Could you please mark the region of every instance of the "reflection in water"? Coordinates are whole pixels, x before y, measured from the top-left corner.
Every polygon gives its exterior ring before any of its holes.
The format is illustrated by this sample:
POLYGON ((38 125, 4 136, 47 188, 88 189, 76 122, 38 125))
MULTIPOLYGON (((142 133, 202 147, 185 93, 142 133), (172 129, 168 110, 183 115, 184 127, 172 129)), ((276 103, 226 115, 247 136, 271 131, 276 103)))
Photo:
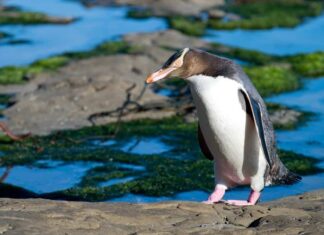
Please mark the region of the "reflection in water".
POLYGON ((105 182, 100 183, 99 186, 102 187, 106 187, 118 184, 126 183, 135 179, 137 177, 126 177, 122 178, 112 179, 105 182))
POLYGON ((0 183, 4 182, 8 176, 12 168, 12 166, 7 166, 9 167, 6 167, 3 173, 0 177, 0 183))
POLYGON ((172 148, 164 143, 165 142, 162 142, 160 138, 153 137, 151 138, 147 138, 133 139, 128 142, 124 145, 121 148, 122 151, 134 154, 158 154, 166 152, 171 150, 172 148))
POLYGON ((27 44, 8 45, 0 45, 0 66, 15 65, 25 65, 39 59, 69 51, 76 51, 87 50, 92 48, 103 41, 110 39, 114 39, 121 35, 134 32, 147 32, 161 30, 166 28, 166 22, 162 19, 153 18, 142 20, 134 20, 125 17, 128 8, 115 8, 111 7, 107 8, 100 7, 86 8, 76 1, 54 0, 38 1, 40 0, 7 0, 6 4, 20 7, 26 10, 42 12, 51 15, 73 17, 80 18, 76 22, 66 25, 10 25, 0 26, 0 31, 8 33, 14 36, 14 39, 22 37, 32 43, 27 44))
POLYGON ((173 148, 172 147, 166 144, 160 138, 154 137, 150 137, 152 138, 133 138, 124 143, 123 142, 119 143, 117 141, 113 140, 104 140, 106 141, 96 140, 92 141, 91 143, 96 146, 107 147, 109 147, 120 150, 124 152, 135 154, 160 154, 171 150, 173 148))
POLYGON ((323 28, 324 22, 324 15, 310 19, 306 22, 294 28, 276 28, 268 30, 243 30, 239 29, 235 30, 208 30, 207 36, 204 36, 206 40, 233 46, 257 50, 270 54, 283 55, 289 55, 297 53, 307 53, 321 50, 324 51, 324 32, 323 28))

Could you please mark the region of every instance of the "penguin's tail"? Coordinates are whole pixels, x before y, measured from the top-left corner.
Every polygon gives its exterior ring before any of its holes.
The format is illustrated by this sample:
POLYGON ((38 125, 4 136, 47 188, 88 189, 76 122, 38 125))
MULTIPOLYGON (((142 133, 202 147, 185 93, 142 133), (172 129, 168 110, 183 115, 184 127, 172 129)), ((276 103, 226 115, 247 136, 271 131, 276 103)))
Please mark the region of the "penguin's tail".
POLYGON ((301 181, 302 177, 288 170, 280 160, 279 162, 279 166, 275 168, 277 169, 271 172, 273 172, 272 177, 272 184, 276 185, 280 184, 291 185, 297 183, 301 181))
POLYGON ((289 185, 297 183, 300 181, 301 181, 302 177, 290 171, 288 171, 286 175, 283 175, 285 176, 281 178, 281 184, 289 185))

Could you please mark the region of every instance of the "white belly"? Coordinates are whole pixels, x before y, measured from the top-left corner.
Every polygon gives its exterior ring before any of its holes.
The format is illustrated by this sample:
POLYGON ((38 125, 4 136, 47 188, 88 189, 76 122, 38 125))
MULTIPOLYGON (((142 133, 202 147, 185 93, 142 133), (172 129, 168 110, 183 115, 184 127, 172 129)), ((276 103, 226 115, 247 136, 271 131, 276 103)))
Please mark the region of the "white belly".
POLYGON ((198 117, 201 129, 207 145, 213 154, 215 162, 215 175, 218 182, 223 183, 230 187, 239 184, 247 184, 251 183, 252 178, 260 175, 262 182, 266 164, 265 160, 253 120, 245 111, 245 104, 243 96, 239 91, 241 85, 235 81, 227 78, 221 77, 216 78, 199 75, 189 78, 193 98, 197 108, 198 117))

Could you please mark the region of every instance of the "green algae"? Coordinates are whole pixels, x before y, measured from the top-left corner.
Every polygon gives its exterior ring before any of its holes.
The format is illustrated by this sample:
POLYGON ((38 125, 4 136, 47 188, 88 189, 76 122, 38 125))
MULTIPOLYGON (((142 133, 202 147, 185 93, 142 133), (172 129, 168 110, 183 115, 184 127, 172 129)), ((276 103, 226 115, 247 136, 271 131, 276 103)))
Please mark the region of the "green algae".
POLYGON ((295 71, 303 76, 308 77, 314 77, 323 76, 324 74, 324 52, 317 52, 313 53, 307 54, 302 54, 289 57, 288 60, 292 63, 292 67, 295 71))
POLYGON ((284 0, 267 1, 263 0, 264 1, 254 1, 242 4, 230 4, 225 7, 226 11, 236 14, 242 17, 242 19, 229 21, 225 21, 214 19, 209 19, 208 26, 212 28, 223 29, 234 29, 238 28, 251 29, 268 29, 276 27, 294 27, 303 22, 308 17, 319 16, 323 9, 323 3, 319 1, 293 0, 284 1, 284 0))
POLYGON ((249 67, 243 68, 247 74, 251 79, 253 83, 262 96, 268 96, 274 94, 276 94, 287 91, 292 91, 297 89, 301 86, 300 82, 298 78, 295 74, 291 72, 291 70, 284 67, 271 65, 269 66, 249 67))
POLYGON ((26 12, 14 7, 3 7, 0 11, 0 24, 22 24, 26 25, 35 24, 67 24, 73 21, 73 19, 69 19, 52 17, 48 16, 45 14, 37 12, 26 12))
MULTIPOLYGON (((141 194, 151 196, 170 196, 183 191, 198 190, 211 191, 214 185, 213 163, 205 158, 200 151, 196 136, 197 123, 185 123, 182 117, 174 117, 161 120, 153 120, 147 119, 122 123, 120 130, 114 138, 117 142, 114 147, 100 146, 94 146, 90 140, 97 139, 106 140, 114 128, 114 124, 97 127, 87 127, 79 130, 63 131, 44 137, 32 137, 21 142, 4 143, 0 146, 4 154, 0 159, 0 166, 36 165, 38 160, 60 160, 65 162, 86 161, 99 162, 103 164, 88 171, 77 186, 69 189, 41 195, 41 197, 50 198, 76 200, 101 201, 124 195, 128 193, 141 194), (150 137, 161 137, 161 141, 173 147, 170 151, 162 154, 142 155, 128 153, 118 150, 118 142, 122 142, 131 138, 147 138, 150 137), (132 176, 135 180, 100 188, 100 183, 113 179, 122 178, 132 176), (131 170, 117 165, 121 163, 126 163, 144 167, 146 171, 131 170)), ((285 151, 280 151, 279 155, 288 167, 293 171, 302 175, 315 173, 320 170, 314 165, 318 162, 311 158, 285 151)))
POLYGON ((312 158, 307 157, 301 154, 297 154, 291 151, 286 151, 280 150, 279 153, 280 158, 286 166, 287 168, 296 173, 302 175, 308 175, 323 172, 323 169, 317 167, 316 164, 319 163, 319 160, 312 158))
POLYGON ((213 53, 231 58, 236 58, 243 61, 247 62, 252 65, 265 65, 276 62, 280 62, 281 61, 280 57, 275 56, 264 53, 259 51, 246 49, 242 48, 226 46, 221 44, 215 43, 211 43, 212 50, 209 52, 213 53))
POLYGON ((202 36, 204 33, 206 28, 206 24, 205 23, 194 18, 185 17, 181 17, 179 16, 177 17, 172 17, 168 18, 168 20, 170 28, 176 29, 177 30, 187 35, 192 36, 202 36))
POLYGON ((133 8, 134 9, 130 9, 127 13, 127 17, 135 19, 146 19, 150 17, 153 17, 154 16, 153 12, 149 9, 133 8))

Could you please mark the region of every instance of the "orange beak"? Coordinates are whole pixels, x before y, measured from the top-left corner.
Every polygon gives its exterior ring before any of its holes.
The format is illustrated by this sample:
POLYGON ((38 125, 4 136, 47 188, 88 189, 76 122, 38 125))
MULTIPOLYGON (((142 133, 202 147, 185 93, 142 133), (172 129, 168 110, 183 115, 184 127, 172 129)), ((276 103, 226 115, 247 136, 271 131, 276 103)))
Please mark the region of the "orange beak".
POLYGON ((161 69, 153 73, 147 77, 146 82, 147 83, 152 83, 167 77, 171 72, 177 69, 178 68, 172 67, 169 68, 161 69))

